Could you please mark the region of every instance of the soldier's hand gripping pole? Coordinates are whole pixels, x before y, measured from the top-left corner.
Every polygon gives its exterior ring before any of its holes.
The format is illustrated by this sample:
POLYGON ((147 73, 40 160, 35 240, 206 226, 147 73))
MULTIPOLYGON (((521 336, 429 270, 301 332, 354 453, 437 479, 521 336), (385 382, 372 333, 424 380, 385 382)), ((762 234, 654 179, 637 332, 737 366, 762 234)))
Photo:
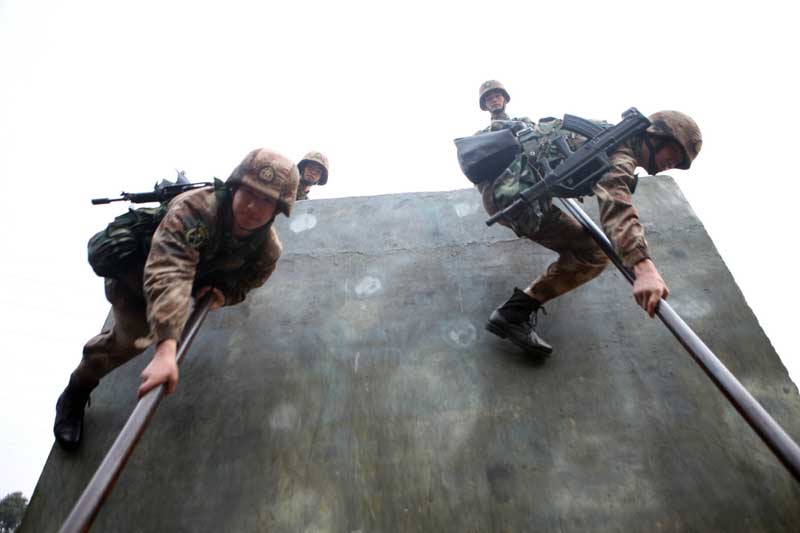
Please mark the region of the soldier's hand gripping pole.
MULTIPOLYGON (((759 403, 671 307, 665 300, 661 299, 658 305, 656 314, 713 382, 794 477, 796 481, 800 481, 800 447, 766 411, 759 403)), ((631 270, 625 267, 621 259, 604 233, 582 209, 574 199, 560 198, 562 204, 569 214, 576 218, 632 285, 636 277, 631 270)))
MULTIPOLYGON (((121 472, 147 426, 164 394, 165 385, 160 385, 143 396, 138 402, 120 433, 59 531, 63 533, 75 533, 88 531, 107 497, 110 493, 121 472)), ((195 336, 212 306, 214 300, 210 290, 197 304, 184 329, 181 342, 176 355, 176 363, 181 364, 195 336)))

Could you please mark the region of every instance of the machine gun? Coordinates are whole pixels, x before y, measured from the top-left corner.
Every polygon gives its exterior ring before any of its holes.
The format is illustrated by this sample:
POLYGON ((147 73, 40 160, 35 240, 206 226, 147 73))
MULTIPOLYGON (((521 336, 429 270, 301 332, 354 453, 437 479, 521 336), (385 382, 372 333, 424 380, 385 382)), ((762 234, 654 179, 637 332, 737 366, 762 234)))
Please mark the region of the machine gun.
POLYGON ((164 179, 159 183, 155 183, 153 191, 140 193, 120 192, 121 196, 117 198, 97 198, 90 200, 93 205, 107 204, 112 202, 123 201, 128 201, 132 203, 166 202, 178 195, 187 191, 208 186, 213 186, 214 184, 210 182, 191 183, 185 176, 185 171, 177 171, 177 178, 174 183, 168 180, 164 179))
POLYGON ((529 127, 516 133, 517 146, 516 156, 523 152, 534 160, 534 169, 541 178, 537 183, 521 192, 514 202, 488 219, 486 223, 489 227, 526 204, 532 204, 545 196, 558 197, 575 197, 587 194, 595 183, 612 167, 607 155, 628 139, 645 131, 651 124, 648 118, 642 114, 635 108, 630 108, 622 114, 623 120, 616 125, 604 127, 582 118, 572 115, 565 115, 561 127, 566 130, 580 134, 589 139, 573 153, 564 137, 559 137, 552 143, 564 159, 553 169, 547 157, 535 151, 532 146, 532 131, 529 127))

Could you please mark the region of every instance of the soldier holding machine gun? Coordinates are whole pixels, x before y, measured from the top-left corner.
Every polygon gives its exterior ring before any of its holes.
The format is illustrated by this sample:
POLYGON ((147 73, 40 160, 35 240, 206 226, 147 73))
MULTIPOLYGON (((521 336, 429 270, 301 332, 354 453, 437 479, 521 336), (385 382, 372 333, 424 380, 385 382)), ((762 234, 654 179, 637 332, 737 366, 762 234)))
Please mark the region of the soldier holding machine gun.
MULTIPOLYGON (((650 124, 643 132, 629 138, 614 148, 608 155, 610 166, 587 193, 597 196, 602 227, 626 265, 636 276, 633 295, 638 304, 652 317, 660 299, 668 296, 669 290, 650 257, 644 231, 632 199, 637 179, 633 171, 639 166, 652 175, 673 168, 688 169, 700 151, 702 143, 700 130, 692 118, 678 111, 661 111, 649 116, 650 124)), ((589 281, 599 275, 610 261, 578 222, 553 205, 550 197, 544 197, 500 218, 498 222, 513 229, 518 236, 524 236, 558 253, 558 259, 523 290, 516 288, 510 299, 491 313, 486 329, 534 354, 546 356, 552 353, 552 347, 535 332, 537 314, 545 303, 589 281)), ((493 216, 519 199, 522 193, 541 180, 525 162, 535 155, 523 153, 517 156, 508 169, 495 178, 476 182, 488 214, 493 216)), ((561 121, 557 119, 543 119, 532 127, 532 136, 537 138, 540 146, 554 146, 559 138, 575 149, 586 139, 561 129, 561 121)), ((484 108, 484 95, 482 91, 480 108, 484 108)))
MULTIPOLYGON (((215 301, 212 308, 241 303, 249 291, 263 285, 275 269, 282 247, 272 223, 279 211, 288 217, 295 202, 299 178, 297 167, 288 158, 264 148, 251 151, 223 184, 219 179, 213 184, 189 184, 185 182, 158 187, 153 193, 123 194, 123 198, 134 202, 161 201, 161 207, 129 210, 89 241, 89 261, 96 273, 105 278, 106 297, 112 305, 113 325, 86 343, 82 358, 57 402, 54 435, 61 448, 74 449, 81 441, 84 410, 90 394, 102 377, 142 352, 152 343, 156 346, 153 358, 141 375, 139 398, 158 385, 165 384, 167 394, 175 389, 178 379, 176 356, 177 342, 189 316, 192 297, 200 298, 210 290, 215 301)), ((108 199, 100 199, 92 203, 107 203, 108 199)))

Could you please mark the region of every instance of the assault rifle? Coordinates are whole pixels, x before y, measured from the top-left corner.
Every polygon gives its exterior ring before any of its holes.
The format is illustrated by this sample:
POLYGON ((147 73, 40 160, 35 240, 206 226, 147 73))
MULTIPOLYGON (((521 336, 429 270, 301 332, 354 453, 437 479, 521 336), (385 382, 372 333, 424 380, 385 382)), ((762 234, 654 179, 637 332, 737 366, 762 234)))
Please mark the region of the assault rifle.
POLYGON ((127 201, 134 203, 165 202, 184 192, 195 189, 214 185, 210 182, 190 183, 185 175, 185 171, 177 171, 177 178, 175 183, 165 179, 160 182, 155 184, 153 191, 138 193, 120 192, 121 196, 117 198, 97 198, 90 200, 93 205, 107 204, 112 202, 123 201, 127 201))
POLYGON ((538 156, 532 145, 533 132, 529 127, 517 133, 518 154, 523 151, 531 158, 535 158, 536 170, 542 179, 532 186, 520 192, 517 199, 509 206, 498 212, 485 222, 489 227, 526 204, 532 204, 545 196, 558 197, 577 197, 588 193, 593 185, 612 167, 607 155, 630 138, 646 130, 652 123, 633 106, 622 114, 623 120, 616 125, 604 127, 585 119, 569 114, 564 115, 562 128, 579 134, 589 139, 573 153, 563 136, 558 138, 553 143, 564 159, 553 169, 547 157, 538 156))

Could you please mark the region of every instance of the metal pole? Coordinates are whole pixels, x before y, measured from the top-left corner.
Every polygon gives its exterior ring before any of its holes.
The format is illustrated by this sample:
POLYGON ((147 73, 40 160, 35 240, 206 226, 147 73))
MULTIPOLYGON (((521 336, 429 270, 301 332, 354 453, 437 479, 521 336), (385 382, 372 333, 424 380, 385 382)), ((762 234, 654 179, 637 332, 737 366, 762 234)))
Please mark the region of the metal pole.
MULTIPOLYGON (((165 385, 160 385, 147 393, 140 399, 120 433, 59 531, 63 533, 75 533, 88 531, 101 507, 113 488, 121 472, 152 417, 159 402, 164 395, 165 385)), ((193 340, 209 311, 213 302, 210 292, 202 298, 188 320, 183 332, 182 340, 176 355, 176 361, 180 365, 193 340)))
MULTIPOLYGON (((800 481, 800 448, 797 444, 768 413, 671 307, 665 300, 661 298, 656 314, 737 410, 789 471, 797 481, 800 481)), ((575 200, 560 198, 562 204, 568 212, 578 220, 631 284, 636 280, 633 272, 626 268, 607 237, 588 215, 583 211, 575 200)))

